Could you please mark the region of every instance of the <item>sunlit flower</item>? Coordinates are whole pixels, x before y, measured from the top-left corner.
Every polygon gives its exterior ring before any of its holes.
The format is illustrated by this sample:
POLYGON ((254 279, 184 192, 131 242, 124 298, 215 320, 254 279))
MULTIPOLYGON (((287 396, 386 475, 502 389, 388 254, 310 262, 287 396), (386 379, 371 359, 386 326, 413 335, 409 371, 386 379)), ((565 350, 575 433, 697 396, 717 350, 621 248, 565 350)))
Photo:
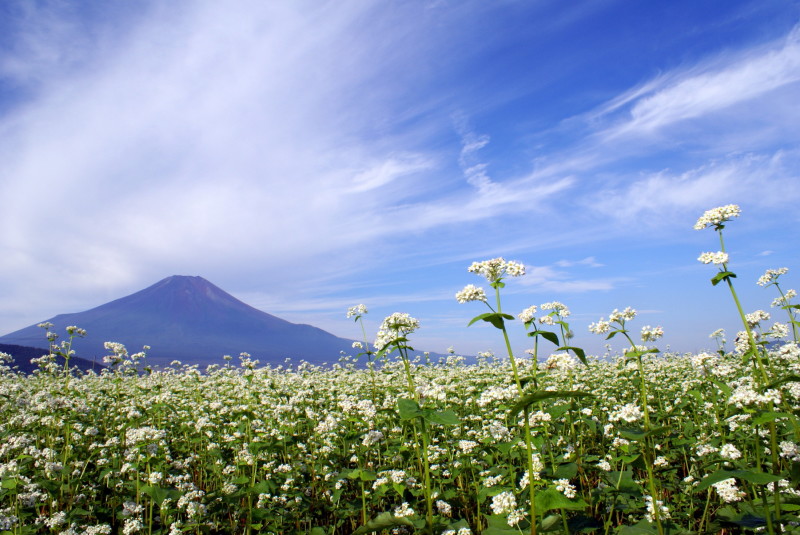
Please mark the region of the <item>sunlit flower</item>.
POLYGON ((664 333, 663 328, 659 326, 653 327, 648 325, 641 328, 641 338, 643 342, 648 342, 655 341, 663 337, 664 333))
POLYGON ((501 257, 496 258, 479 262, 474 262, 468 267, 468 271, 483 276, 491 283, 497 282, 506 275, 514 277, 525 275, 525 268, 523 264, 513 261, 507 261, 501 257))
POLYGON ((487 302, 487 298, 485 292, 482 287, 477 287, 471 284, 469 284, 455 294, 456 300, 461 304, 473 301, 487 302))
POLYGON ((385 318, 380 327, 373 345, 376 349, 381 350, 390 342, 399 338, 405 337, 419 328, 419 321, 406 313, 394 313, 385 318))
POLYGON ((724 223, 740 215, 741 211, 738 205, 730 204, 724 206, 718 207, 707 211, 699 218, 694 226, 694 230, 700 230, 712 226, 718 228, 724 223))
POLYGON ((611 329, 611 325, 607 320, 606 322, 602 317, 598 322, 592 323, 588 326, 589 331, 595 334, 604 334, 608 333, 611 329))
POLYGON ((516 509, 517 503, 515 496, 509 491, 505 491, 493 497, 492 502, 490 507, 495 515, 505 515, 510 513, 516 509))
POLYGON ((728 263, 729 259, 729 255, 724 252, 721 251, 717 252, 704 252, 698 257, 698 261, 702 262, 704 264, 708 264, 712 263, 716 265, 720 265, 728 263))
POLYGON ((367 307, 363 304, 358 304, 358 305, 348 308, 347 314, 346 318, 358 317, 367 313, 368 312, 367 307))
POLYGON ((757 284, 760 286, 765 287, 774 282, 782 275, 786 274, 788 272, 788 268, 785 267, 777 269, 767 269, 763 275, 758 278, 757 284))
POLYGON ((746 493, 738 489, 735 478, 728 478, 713 484, 712 485, 721 499, 725 502, 728 503, 739 501, 745 497, 746 493))
POLYGON ((535 315, 537 312, 537 307, 534 305, 527 308, 521 312, 518 316, 519 319, 525 323, 531 322, 535 319, 535 315))

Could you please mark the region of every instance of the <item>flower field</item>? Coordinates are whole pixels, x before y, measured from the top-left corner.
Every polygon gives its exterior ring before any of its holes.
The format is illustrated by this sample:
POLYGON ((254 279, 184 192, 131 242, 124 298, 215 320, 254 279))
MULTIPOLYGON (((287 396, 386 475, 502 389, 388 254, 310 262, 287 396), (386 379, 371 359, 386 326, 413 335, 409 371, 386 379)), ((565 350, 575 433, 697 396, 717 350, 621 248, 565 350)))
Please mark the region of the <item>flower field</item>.
MULTIPOLYGON (((262 367, 244 354, 238 364, 202 370, 187 365, 153 371, 118 344, 109 344, 108 370, 73 376, 42 358, 40 372, 25 377, 0 364, 0 534, 253 533, 291 534, 426 533, 448 535, 538 533, 800 533, 800 359, 792 291, 783 292, 776 281, 786 270, 769 270, 759 282, 781 291, 775 307, 786 310, 787 323, 769 325, 766 311, 746 314, 733 351, 696 354, 663 354, 650 344, 662 335, 659 327, 642 326, 633 337, 634 310, 615 311, 590 326, 593 333, 626 338, 632 346, 611 361, 594 358, 569 345, 568 307, 555 302, 527 309, 515 317, 501 311, 503 279, 524 274, 524 265, 495 259, 473 264, 468 270, 487 279, 494 291, 493 304, 483 289, 470 285, 456 295, 460 303, 479 302, 491 309, 472 320, 490 322, 506 340, 510 320, 524 324, 534 349, 526 357, 484 358, 469 366, 456 354, 432 363, 409 353, 417 321, 403 313, 385 319, 374 343, 361 343, 361 366, 351 357, 328 369, 307 365, 262 367)), ((722 232, 722 224, 739 215, 729 206, 706 213, 697 225, 722 232)), ((738 307, 726 256, 700 257, 721 267, 714 283, 728 286, 738 307)), ((52 353, 69 357, 72 338, 86 333, 70 327, 68 340, 57 345, 51 332, 52 353)), ((359 322, 367 307, 353 307, 347 315, 359 322)))

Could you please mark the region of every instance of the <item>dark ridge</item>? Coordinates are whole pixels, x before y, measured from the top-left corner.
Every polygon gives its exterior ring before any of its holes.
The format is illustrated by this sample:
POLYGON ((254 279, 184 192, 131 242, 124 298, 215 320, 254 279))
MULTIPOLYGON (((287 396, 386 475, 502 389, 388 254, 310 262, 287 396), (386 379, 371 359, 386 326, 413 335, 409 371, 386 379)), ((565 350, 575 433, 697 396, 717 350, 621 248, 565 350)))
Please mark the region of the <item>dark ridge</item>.
MULTIPOLYGON (((41 357, 49 353, 49 349, 45 348, 24 346, 9 344, 0 344, 0 352, 11 355, 14 359, 13 363, 8 364, 11 368, 24 373, 29 374, 38 368, 37 364, 32 364, 30 360, 41 357)), ((99 362, 93 362, 76 356, 70 357, 70 368, 77 368, 81 372, 92 370, 98 373, 105 367, 99 362)), ((56 358, 56 363, 63 368, 65 360, 60 356, 56 358)))

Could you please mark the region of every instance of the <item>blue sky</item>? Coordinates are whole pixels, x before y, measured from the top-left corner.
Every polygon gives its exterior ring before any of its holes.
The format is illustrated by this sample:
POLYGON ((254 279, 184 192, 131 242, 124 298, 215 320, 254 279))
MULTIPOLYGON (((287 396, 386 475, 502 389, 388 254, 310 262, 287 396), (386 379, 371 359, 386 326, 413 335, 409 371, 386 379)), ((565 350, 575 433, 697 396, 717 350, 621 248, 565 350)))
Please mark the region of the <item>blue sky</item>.
MULTIPOLYGON (((743 216, 725 228, 732 267, 746 311, 769 307, 774 295, 754 283, 766 268, 790 267, 784 287, 798 286, 798 203, 800 193, 800 2, 790 1, 557 2, 553 1, 263 2, 10 2, 0 6, 0 334, 64 313, 84 310, 133 292, 172 274, 200 275, 253 306, 295 322, 314 324, 340 336, 358 337, 361 331, 344 316, 348 306, 365 303, 370 336, 386 314, 406 311, 422 322, 413 344, 422 350, 501 351, 499 334, 488 326, 465 327, 482 305, 455 303, 454 292, 480 279, 465 270, 471 262, 500 256, 526 264, 528 274, 507 284, 503 308, 511 313, 555 299, 569 305, 576 344, 602 354, 604 341, 587 332, 587 325, 617 308, 634 307, 641 313, 631 326, 663 325, 662 350, 693 351, 714 347, 707 334, 718 328, 737 329, 735 310, 726 289, 709 284, 715 268, 696 262, 699 253, 719 249, 715 234, 691 228, 705 209, 739 203, 743 216)), ((520 325, 511 330, 517 351, 529 347, 520 325)))

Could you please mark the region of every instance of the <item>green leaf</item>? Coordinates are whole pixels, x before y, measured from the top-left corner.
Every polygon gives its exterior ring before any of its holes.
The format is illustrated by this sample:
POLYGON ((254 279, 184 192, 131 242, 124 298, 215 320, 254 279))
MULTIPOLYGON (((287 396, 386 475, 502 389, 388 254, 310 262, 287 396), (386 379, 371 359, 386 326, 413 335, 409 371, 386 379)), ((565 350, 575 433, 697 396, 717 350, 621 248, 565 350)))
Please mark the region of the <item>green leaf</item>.
POLYGON ((535 503, 537 511, 543 513, 547 511, 555 509, 576 510, 582 510, 590 506, 586 502, 579 498, 574 499, 570 499, 566 497, 560 492, 552 488, 536 493, 535 498, 535 503))
POLYGON ((559 342, 557 334, 553 332, 549 331, 536 330, 528 333, 527 336, 532 337, 541 336, 555 345, 558 346, 559 342))
POLYGON ((557 514, 552 514, 542 519, 540 526, 540 530, 544 532, 555 531, 561 529, 562 523, 562 519, 561 515, 557 514))
POLYGON ((671 430, 671 426, 664 426, 662 427, 654 428, 648 431, 641 428, 626 428, 619 431, 621 436, 629 440, 638 442, 650 437, 665 434, 671 430))
POLYGON ((715 286, 720 282, 732 278, 736 278, 735 274, 729 271, 719 272, 715 277, 714 276, 711 280, 712 285, 715 286))
POLYGON ((761 414, 757 417, 752 420, 752 425, 762 425, 762 424, 774 421, 779 418, 790 418, 793 416, 789 414, 781 412, 766 412, 761 414))
POLYGON ((321 527, 313 527, 309 533, 311 535, 327 535, 326 531, 321 527))
POLYGON ((731 478, 735 478, 747 481, 753 484, 760 485, 765 485, 771 482, 779 481, 782 477, 762 472, 758 472, 743 470, 726 470, 718 470, 708 475, 700 481, 695 490, 699 491, 703 490, 720 481, 731 478))
POLYGON ((430 422, 430 423, 442 425, 456 425, 460 424, 460 420, 454 411, 449 409, 441 411, 429 410, 423 411, 423 416, 425 420, 430 422))
POLYGON ((571 462, 569 463, 560 464, 557 468, 555 472, 554 477, 560 479, 572 479, 577 475, 578 471, 578 464, 571 462))
POLYGON ((782 385, 789 382, 800 382, 800 375, 796 375, 792 374, 794 375, 789 375, 785 377, 767 385, 766 389, 772 389, 782 385))
POLYGON ((571 351, 575 353, 575 354, 584 365, 588 365, 586 359, 585 352, 582 348, 571 346, 563 346, 556 349, 559 350, 571 351))
POLYGON ((524 396, 512 407, 507 418, 513 418, 527 407, 536 402, 546 399, 556 398, 563 399, 587 397, 592 397, 595 395, 584 392, 578 391, 538 391, 524 396))
POLYGON ((658 532, 656 524, 651 523, 644 519, 632 526, 625 526, 620 529, 619 534, 622 535, 634 535, 657 534, 658 532))
POLYGON ((519 535, 519 530, 508 525, 507 519, 506 515, 484 515, 487 522, 487 528, 480 533, 483 535, 519 535))
POLYGON ((403 526, 414 527, 414 524, 408 518, 404 517, 400 518, 396 517, 390 512, 383 512, 353 532, 353 535, 359 535, 377 532, 378 531, 396 526, 403 526))
POLYGON ((407 420, 419 417, 423 415, 423 413, 416 401, 411 399, 402 398, 397 400, 397 407, 401 420, 407 420))
POLYGON ((490 323, 495 327, 499 329, 504 329, 504 319, 512 320, 515 318, 508 314, 502 313, 492 312, 479 315, 474 318, 469 322, 468 326, 470 326, 476 322, 481 320, 490 323))

